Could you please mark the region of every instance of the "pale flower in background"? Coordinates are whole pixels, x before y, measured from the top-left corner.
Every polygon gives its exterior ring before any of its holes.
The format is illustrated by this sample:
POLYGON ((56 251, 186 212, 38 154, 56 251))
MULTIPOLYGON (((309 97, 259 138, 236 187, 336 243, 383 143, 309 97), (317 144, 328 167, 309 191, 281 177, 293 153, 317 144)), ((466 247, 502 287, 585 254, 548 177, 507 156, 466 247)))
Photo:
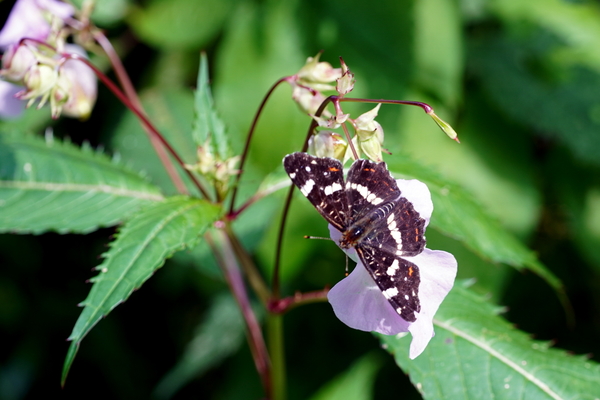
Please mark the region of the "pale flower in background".
POLYGON ((94 72, 81 61, 66 59, 60 54, 64 52, 87 57, 84 49, 77 45, 65 44, 61 30, 65 25, 65 21, 72 16, 75 10, 72 5, 56 0, 18 0, 0 34, 0 48, 4 50, 0 75, 7 82, 3 82, 4 90, 0 92, 0 114, 4 117, 16 117, 22 112, 24 107, 15 107, 15 101, 28 100, 27 106, 31 106, 35 101, 39 101, 38 108, 49 102, 53 119, 63 113, 68 116, 83 119, 89 116, 96 100, 97 92, 97 81, 94 72), (51 46, 46 46, 36 41, 47 43, 51 46))

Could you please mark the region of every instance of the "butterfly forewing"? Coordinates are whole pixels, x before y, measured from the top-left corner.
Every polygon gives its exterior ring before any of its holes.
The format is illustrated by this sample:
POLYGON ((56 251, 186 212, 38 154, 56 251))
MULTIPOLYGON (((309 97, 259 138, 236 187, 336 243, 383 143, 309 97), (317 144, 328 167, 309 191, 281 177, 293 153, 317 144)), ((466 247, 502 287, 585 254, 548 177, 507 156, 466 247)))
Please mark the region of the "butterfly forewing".
POLYGON ((358 220, 379 206, 395 200, 402 195, 395 181, 387 169, 385 163, 377 163, 367 160, 359 159, 353 163, 348 172, 346 187, 349 205, 351 204, 352 214, 351 219, 354 221, 358 220))
POLYGON ((346 190, 351 210, 350 227, 355 224, 363 225, 368 224, 367 233, 362 240, 376 243, 378 247, 393 254, 407 256, 414 256, 420 253, 426 244, 423 236, 425 221, 414 208, 412 204, 402 195, 395 180, 388 171, 385 163, 377 163, 367 160, 357 160, 349 170, 346 182, 346 190))
POLYGON ((326 220, 342 233, 347 225, 349 209, 347 196, 344 189, 343 168, 339 161, 331 158, 318 158, 305 153, 294 153, 284 157, 284 168, 293 182, 326 220))

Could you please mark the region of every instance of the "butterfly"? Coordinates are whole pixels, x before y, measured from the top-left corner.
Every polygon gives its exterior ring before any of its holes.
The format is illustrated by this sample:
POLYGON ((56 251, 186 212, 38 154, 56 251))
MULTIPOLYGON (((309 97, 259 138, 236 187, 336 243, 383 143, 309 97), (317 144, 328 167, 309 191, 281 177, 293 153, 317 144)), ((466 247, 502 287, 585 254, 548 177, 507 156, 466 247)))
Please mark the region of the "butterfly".
POLYGON ((377 163, 369 160, 359 159, 352 164, 344 181, 343 168, 341 162, 335 159, 317 157, 304 153, 297 152, 286 156, 283 161, 284 167, 292 181, 325 219, 330 224, 342 234, 338 245, 343 249, 354 248, 359 258, 385 297, 400 316, 408 322, 414 322, 421 307, 418 292, 420 280, 419 267, 405 257, 414 257, 422 252, 426 244, 424 233, 426 223, 409 200, 403 196, 395 180, 388 170, 384 162, 377 163))

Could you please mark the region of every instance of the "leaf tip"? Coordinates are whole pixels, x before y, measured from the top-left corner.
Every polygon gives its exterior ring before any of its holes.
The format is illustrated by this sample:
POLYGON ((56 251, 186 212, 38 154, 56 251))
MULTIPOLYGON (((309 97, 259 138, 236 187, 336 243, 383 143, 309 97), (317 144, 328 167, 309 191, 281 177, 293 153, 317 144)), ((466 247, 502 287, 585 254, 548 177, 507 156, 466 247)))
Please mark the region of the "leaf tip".
MULTIPOLYGON (((72 364, 79 347, 79 341, 72 341, 69 347, 65 360, 63 367, 61 379, 61 387, 64 388, 65 386, 67 377, 72 364)), ((67 340, 72 340, 70 336, 67 340)))

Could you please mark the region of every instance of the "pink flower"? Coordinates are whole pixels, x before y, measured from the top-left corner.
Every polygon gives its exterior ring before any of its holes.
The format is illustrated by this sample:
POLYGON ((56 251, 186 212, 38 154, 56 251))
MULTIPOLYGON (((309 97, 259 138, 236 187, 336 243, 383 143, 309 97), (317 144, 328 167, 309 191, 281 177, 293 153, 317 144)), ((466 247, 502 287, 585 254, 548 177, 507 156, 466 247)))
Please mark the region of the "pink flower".
MULTIPOLYGON (((436 251, 425 248, 421 253, 413 257, 402 257, 419 267, 420 281, 418 293, 421 306, 421 311, 415 314, 416 320, 411 323, 406 321, 395 311, 362 263, 358 260, 354 248, 345 250, 348 256, 358 263, 350 275, 338 283, 329 291, 328 299, 337 317, 349 327, 360 330, 377 332, 388 335, 410 332, 413 338, 411 343, 409 357, 413 359, 422 353, 434 334, 433 318, 443 300, 453 286, 457 268, 457 262, 452 254, 442 251, 436 251)), ((425 221, 425 226, 428 225, 433 209, 430 193, 426 185, 418 180, 401 180, 396 181, 403 196, 412 203, 415 209, 425 221)), ((342 234, 330 225, 331 238, 339 244, 342 234)))
MULTIPOLYGON (((69 90, 66 90, 67 96, 66 102, 62 107, 62 113, 67 116, 77 118, 85 118, 89 117, 97 97, 97 77, 90 67, 78 60, 67 60, 61 67, 59 71, 59 79, 70 84, 69 90)), ((67 44, 64 49, 69 53, 77 54, 86 57, 84 49, 77 45, 71 44, 67 44)))
POLYGON ((50 18, 54 17, 65 19, 73 15, 75 9, 69 4, 55 0, 17 0, 0 34, 0 48, 5 49, 10 46, 18 44, 21 39, 26 38, 30 38, 40 40, 46 40, 51 30, 50 18))
MULTIPOLYGON (((16 96, 22 100, 28 100, 28 106, 32 105, 35 101, 39 101, 38 109, 49 101, 53 118, 57 118, 62 113, 70 117, 87 118, 91 112, 97 96, 97 80, 92 70, 79 60, 64 60, 61 52, 73 53, 85 57, 86 53, 80 46, 64 43, 65 37, 63 30, 66 20, 72 16, 75 10, 72 5, 56 0, 18 0, 0 34, 0 47, 5 50, 2 62, 3 67, 0 74, 6 80, 25 86, 16 96), (51 51, 52 47, 41 45, 33 41, 22 42, 24 38, 45 42, 59 50, 51 51)), ((15 93, 9 92, 10 98, 0 98, 0 108, 15 98, 15 93)), ((13 112, 17 108, 1 109, 0 113, 16 116, 13 112)))

